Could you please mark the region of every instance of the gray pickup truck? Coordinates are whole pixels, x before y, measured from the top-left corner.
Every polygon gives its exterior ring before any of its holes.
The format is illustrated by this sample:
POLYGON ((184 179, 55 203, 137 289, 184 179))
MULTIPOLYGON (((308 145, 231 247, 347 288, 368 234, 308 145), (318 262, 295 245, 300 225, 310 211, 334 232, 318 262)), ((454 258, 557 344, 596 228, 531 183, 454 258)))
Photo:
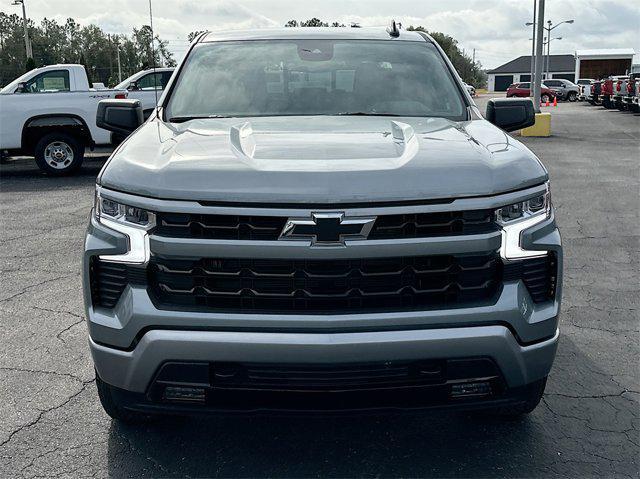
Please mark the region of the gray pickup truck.
POLYGON ((548 172, 532 152, 507 133, 533 124, 533 105, 529 99, 490 100, 485 121, 444 53, 429 35, 390 29, 310 28, 203 34, 193 43, 152 114, 144 123, 140 103, 134 100, 101 101, 97 124, 119 134, 133 133, 114 152, 99 175, 84 249, 84 299, 99 396, 108 415, 130 422, 159 413, 295 410, 300 411, 406 409, 433 407, 488 408, 505 416, 530 413, 541 399, 557 348, 562 275, 562 247, 550 199, 548 172))

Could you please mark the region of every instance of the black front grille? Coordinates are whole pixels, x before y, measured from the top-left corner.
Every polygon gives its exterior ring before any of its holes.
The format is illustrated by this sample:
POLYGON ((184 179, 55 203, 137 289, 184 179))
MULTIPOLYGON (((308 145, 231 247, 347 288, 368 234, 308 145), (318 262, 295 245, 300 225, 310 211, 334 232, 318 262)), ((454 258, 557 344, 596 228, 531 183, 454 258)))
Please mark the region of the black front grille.
POLYGON ((232 312, 324 312, 328 313, 403 310, 436 307, 461 307, 471 302, 486 300, 494 296, 501 280, 501 263, 495 251, 471 256, 455 256, 451 255, 337 260, 228 259, 170 260, 154 257, 149 267, 149 289, 160 307, 170 308, 181 307, 232 312))
POLYGON ((101 260, 94 256, 90 262, 90 282, 92 302, 93 306, 98 306, 108 308, 113 308, 117 303, 127 284, 142 284, 146 282, 146 273, 144 268, 139 268, 118 263, 110 262, 101 260))
POLYGON ((479 234, 493 231, 497 231, 497 225, 494 221, 494 216, 492 210, 472 210, 468 211, 456 211, 437 213, 426 213, 391 215, 378 216, 369 238, 372 239, 386 239, 407 238, 479 234))
POLYGON ((157 225, 155 234, 168 237, 239 240, 277 240, 288 218, 282 217, 256 216, 216 215, 182 214, 176 213, 158 213, 156 221, 157 225))
POLYGON ((372 389, 394 387, 404 387, 444 381, 445 361, 434 360, 419 362, 363 363, 344 365, 253 364, 217 363, 212 366, 212 387, 226 388, 280 390, 333 390, 372 389))
POLYGON ((511 280, 522 279, 534 302, 539 303, 546 301, 551 300, 555 297, 557 278, 557 262, 555 254, 550 253, 546 256, 541 258, 534 258, 522 260, 504 265, 504 280, 511 280))
MULTIPOLYGON (((288 217, 266 216, 208 215, 173 213, 157 213, 157 226, 154 233, 161 236, 187 238, 210 239, 252 240, 278 240, 288 217)), ((498 230, 492 210, 470 210, 433 213, 382 215, 378 217, 368 239, 393 239, 478 234, 498 230)))

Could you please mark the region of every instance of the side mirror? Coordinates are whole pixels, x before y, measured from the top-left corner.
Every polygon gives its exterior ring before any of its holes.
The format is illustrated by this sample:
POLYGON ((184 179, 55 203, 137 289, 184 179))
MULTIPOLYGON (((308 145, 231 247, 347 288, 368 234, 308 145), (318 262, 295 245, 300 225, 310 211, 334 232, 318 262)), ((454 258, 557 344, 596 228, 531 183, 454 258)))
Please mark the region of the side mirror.
POLYGON ((528 127, 535 124, 535 113, 533 103, 530 99, 517 98, 517 99, 508 98, 490 99, 486 109, 486 119, 495 125, 507 131, 513 131, 528 127))
POLYGON ((20 82, 17 87, 14 93, 25 93, 28 91, 27 86, 27 82, 20 82))
POLYGON ((136 91, 140 90, 140 89, 136 81, 132 81, 127 88, 127 90, 132 91, 136 91))
POLYGON ((143 112, 140 100, 118 99, 108 99, 99 102, 96 117, 96 123, 98 127, 111 131, 119 135, 126 137, 140 126, 143 122, 143 112))

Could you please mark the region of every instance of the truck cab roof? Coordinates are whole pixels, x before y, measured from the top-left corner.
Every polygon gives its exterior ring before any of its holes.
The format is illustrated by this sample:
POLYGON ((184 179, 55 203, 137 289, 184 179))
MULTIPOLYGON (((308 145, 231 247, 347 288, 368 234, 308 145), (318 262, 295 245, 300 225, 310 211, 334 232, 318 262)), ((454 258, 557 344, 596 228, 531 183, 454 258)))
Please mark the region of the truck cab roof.
POLYGON ((392 36, 383 28, 378 27, 364 28, 349 28, 339 27, 335 28, 319 27, 294 27, 290 28, 281 28, 210 32, 203 35, 198 42, 203 43, 222 41, 272 40, 285 39, 330 39, 363 40, 411 41, 418 42, 433 41, 429 35, 412 31, 400 30, 397 37, 392 36))

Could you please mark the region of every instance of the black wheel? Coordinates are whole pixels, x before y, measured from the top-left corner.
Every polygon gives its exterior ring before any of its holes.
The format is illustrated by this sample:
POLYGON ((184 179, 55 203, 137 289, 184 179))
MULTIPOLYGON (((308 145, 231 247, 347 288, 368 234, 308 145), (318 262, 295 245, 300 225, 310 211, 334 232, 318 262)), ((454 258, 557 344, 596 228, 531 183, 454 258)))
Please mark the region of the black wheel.
POLYGON ((541 101, 544 103, 546 103, 550 101, 550 98, 548 94, 543 94, 541 97, 541 101))
POLYGON ((39 168, 48 174, 54 176, 58 176, 67 175, 75 171, 81 166, 84 156, 84 144, 75 137, 65 133, 59 133, 55 132, 43 136, 38 142, 35 148, 35 158, 39 168))
POLYGON ((99 398, 102 406, 106 413, 113 419, 125 423, 129 423, 133 424, 147 422, 153 417, 137 412, 128 410, 124 408, 118 403, 113 394, 113 387, 102 381, 96 371, 96 384, 99 398))
POLYGON ((542 379, 526 386, 525 401, 517 405, 499 407, 491 412, 497 415, 506 418, 516 418, 532 412, 537 407, 543 396, 547 380, 546 377, 542 379))
POLYGON ((567 99, 569 102, 573 102, 577 101, 577 96, 576 92, 569 92, 567 98, 567 99))

